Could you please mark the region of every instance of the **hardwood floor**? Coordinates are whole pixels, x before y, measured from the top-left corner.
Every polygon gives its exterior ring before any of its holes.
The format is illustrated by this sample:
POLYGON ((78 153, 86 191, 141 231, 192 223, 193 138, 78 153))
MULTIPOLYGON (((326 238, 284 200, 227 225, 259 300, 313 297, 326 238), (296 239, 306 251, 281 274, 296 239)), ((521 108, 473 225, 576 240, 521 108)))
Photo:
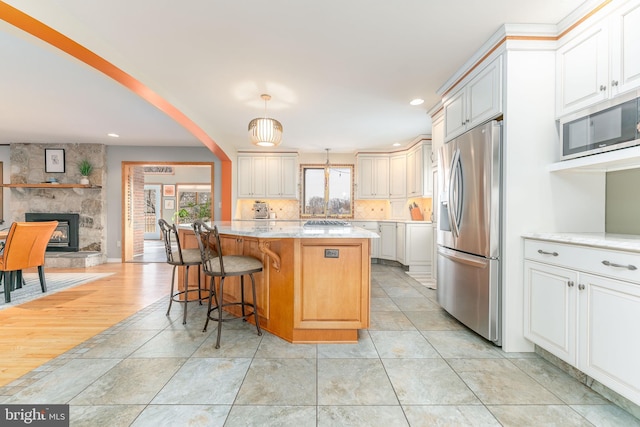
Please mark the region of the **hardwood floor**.
POLYGON ((159 299, 167 296, 170 288, 171 267, 165 263, 110 263, 85 269, 48 269, 47 271, 69 272, 73 271, 110 272, 114 274, 102 279, 55 293, 21 305, 0 310, 0 387, 7 384, 119 322, 159 299))

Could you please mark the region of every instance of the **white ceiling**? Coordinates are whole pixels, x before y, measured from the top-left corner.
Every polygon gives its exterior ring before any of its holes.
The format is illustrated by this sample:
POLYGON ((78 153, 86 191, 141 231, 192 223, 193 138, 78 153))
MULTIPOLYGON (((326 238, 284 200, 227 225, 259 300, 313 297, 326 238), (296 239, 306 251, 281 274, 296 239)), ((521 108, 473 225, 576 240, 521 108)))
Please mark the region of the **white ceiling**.
MULTIPOLYGON (((188 0, 12 0, 4 1, 73 39, 136 78, 191 119, 227 153, 250 148, 246 126, 252 118, 265 115, 261 93, 271 94, 267 114, 279 120, 285 129, 281 149, 320 152, 327 148, 337 152, 352 152, 358 149, 388 149, 394 141, 404 145, 432 130, 426 111, 438 102, 437 89, 505 23, 537 23, 556 24, 585 1, 581 0, 346 0, 188 0), (417 96, 426 100, 422 106, 412 107, 408 102, 417 96)), ((75 59, 0 20, 0 143, 23 142, 58 143, 95 143, 125 145, 197 146, 202 143, 173 120, 115 81, 75 59), (117 139, 105 136, 110 131, 122 135, 117 139)))

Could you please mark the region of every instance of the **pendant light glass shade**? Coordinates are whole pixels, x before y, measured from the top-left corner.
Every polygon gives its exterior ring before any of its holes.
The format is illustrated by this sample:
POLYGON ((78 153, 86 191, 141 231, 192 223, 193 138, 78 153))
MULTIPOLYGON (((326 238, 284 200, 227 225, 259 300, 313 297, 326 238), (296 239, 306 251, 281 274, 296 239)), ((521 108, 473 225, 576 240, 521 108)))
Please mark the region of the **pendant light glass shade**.
POLYGON ((262 94, 261 98, 265 100, 265 118, 256 118, 250 121, 248 128, 249 136, 252 144, 264 147, 271 147, 279 145, 281 141, 283 128, 281 123, 274 119, 266 117, 266 102, 271 99, 270 95, 262 94))

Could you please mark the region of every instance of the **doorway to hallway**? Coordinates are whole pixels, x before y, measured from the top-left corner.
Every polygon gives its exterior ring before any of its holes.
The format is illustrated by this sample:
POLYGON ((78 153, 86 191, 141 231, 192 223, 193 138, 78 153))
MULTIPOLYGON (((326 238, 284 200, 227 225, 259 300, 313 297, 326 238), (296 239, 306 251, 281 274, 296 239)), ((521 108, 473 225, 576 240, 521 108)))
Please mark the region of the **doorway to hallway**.
POLYGON ((191 191, 196 185, 198 189, 206 187, 209 202, 205 204, 209 219, 213 219, 214 181, 214 162, 122 162, 122 225, 121 258, 123 262, 166 262, 164 247, 157 224, 160 217, 171 223, 179 221, 181 211, 190 212, 196 210, 201 211, 200 205, 194 205, 192 193, 196 194, 195 204, 198 202, 200 193, 191 191))

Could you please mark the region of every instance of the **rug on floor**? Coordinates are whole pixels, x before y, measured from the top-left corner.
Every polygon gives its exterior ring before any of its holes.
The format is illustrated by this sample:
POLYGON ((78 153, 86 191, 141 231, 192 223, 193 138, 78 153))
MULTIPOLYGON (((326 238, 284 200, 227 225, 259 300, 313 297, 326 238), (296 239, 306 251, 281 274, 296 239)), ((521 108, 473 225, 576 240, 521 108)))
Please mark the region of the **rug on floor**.
POLYGON ((436 289, 436 285, 435 281, 431 278, 431 274, 423 272, 415 272, 405 271, 405 273, 424 286, 431 289, 436 289))
POLYGON ((11 303, 4 303, 4 282, 0 287, 0 309, 14 306, 67 289, 103 278, 113 274, 114 273, 57 273, 45 272, 47 291, 46 293, 42 293, 39 280, 37 273, 28 273, 24 274, 25 284, 21 289, 17 289, 11 292, 11 303))

